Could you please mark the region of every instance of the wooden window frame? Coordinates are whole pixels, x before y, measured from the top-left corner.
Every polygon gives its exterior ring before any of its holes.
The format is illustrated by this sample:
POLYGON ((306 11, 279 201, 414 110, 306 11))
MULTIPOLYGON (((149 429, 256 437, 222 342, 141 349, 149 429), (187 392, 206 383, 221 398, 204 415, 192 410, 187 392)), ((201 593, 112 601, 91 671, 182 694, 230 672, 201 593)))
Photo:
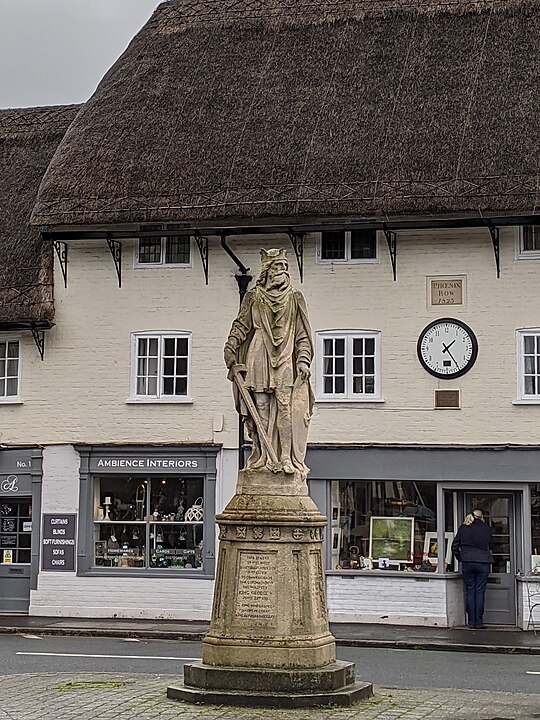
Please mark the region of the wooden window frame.
POLYGON ((380 331, 356 330, 334 330, 330 331, 320 331, 316 333, 316 398, 318 402, 382 402, 381 391, 381 350, 380 331), (353 357, 352 348, 354 339, 373 339, 375 344, 374 355, 374 393, 354 393, 352 388, 353 384, 353 357), (345 393, 325 393, 324 388, 324 341, 330 339, 345 339, 345 393))
POLYGON ((147 331, 132 333, 131 346, 131 392, 127 403, 157 403, 162 404, 181 403, 191 403, 191 367, 192 345, 192 333, 185 331, 147 331), (187 382, 185 395, 172 395, 164 394, 162 390, 164 374, 163 370, 164 352, 164 342, 168 339, 186 339, 188 344, 187 357, 187 382), (158 339, 158 348, 157 363, 158 367, 157 380, 157 395, 138 394, 137 390, 139 350, 139 343, 140 339, 158 339))

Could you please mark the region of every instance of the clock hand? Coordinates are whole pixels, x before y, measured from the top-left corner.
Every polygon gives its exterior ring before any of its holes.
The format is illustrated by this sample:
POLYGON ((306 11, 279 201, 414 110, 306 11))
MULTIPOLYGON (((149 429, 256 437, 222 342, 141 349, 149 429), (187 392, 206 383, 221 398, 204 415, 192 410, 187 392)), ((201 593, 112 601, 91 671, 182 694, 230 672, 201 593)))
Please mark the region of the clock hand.
POLYGON ((443 353, 448 352, 449 352, 449 348, 456 342, 456 339, 454 339, 448 346, 446 346, 443 341, 442 345, 443 343, 443 353))
POLYGON ((457 362, 452 354, 449 349, 449 346, 443 350, 443 352, 447 352, 457 367, 459 367, 457 362))

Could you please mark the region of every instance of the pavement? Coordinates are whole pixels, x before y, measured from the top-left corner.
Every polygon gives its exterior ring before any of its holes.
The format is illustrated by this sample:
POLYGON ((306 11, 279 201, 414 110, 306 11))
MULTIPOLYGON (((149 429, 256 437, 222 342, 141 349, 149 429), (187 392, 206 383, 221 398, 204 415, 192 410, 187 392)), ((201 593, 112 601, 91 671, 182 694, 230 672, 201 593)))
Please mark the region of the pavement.
POLYGON ((169 684, 178 683, 178 675, 162 676, 150 675, 98 673, 39 673, 0 677, 0 719, 5 720, 108 720, 252 720, 402 720, 532 720, 540 717, 540 695, 486 691, 376 688, 373 698, 359 702, 349 708, 316 708, 305 710, 279 710, 271 708, 255 708, 243 709, 230 707, 193 705, 166 699, 166 689, 169 684))
MULTIPOLYGON (((537 636, 531 631, 525 632, 518 629, 493 626, 483 630, 471 630, 465 628, 414 627, 379 624, 329 623, 338 645, 346 646, 458 651, 490 653, 488 652, 540 655, 540 631, 537 636)), ((4 633, 93 636, 126 637, 146 639, 201 640, 209 627, 207 622, 165 620, 65 618, 4 614, 0 614, 0 634, 4 633)))

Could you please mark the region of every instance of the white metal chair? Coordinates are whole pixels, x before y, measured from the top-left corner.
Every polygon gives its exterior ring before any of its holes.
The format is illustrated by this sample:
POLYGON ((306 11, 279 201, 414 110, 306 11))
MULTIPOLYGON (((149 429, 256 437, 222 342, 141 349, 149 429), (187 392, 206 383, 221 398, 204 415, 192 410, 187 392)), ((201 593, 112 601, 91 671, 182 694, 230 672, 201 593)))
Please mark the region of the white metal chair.
POLYGON ((536 566, 532 571, 524 576, 525 593, 527 602, 528 612, 527 631, 532 626, 535 636, 537 633, 537 628, 540 628, 540 566, 536 566))

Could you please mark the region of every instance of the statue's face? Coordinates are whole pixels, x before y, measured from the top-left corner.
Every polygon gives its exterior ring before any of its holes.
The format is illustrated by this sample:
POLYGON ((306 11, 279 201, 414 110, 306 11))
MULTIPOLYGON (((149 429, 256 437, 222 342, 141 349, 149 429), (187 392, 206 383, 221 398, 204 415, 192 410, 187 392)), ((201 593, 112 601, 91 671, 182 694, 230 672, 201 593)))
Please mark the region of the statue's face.
POLYGON ((268 271, 266 285, 267 289, 283 289, 290 284, 290 278, 288 270, 289 268, 287 260, 277 260, 273 262, 268 271))

